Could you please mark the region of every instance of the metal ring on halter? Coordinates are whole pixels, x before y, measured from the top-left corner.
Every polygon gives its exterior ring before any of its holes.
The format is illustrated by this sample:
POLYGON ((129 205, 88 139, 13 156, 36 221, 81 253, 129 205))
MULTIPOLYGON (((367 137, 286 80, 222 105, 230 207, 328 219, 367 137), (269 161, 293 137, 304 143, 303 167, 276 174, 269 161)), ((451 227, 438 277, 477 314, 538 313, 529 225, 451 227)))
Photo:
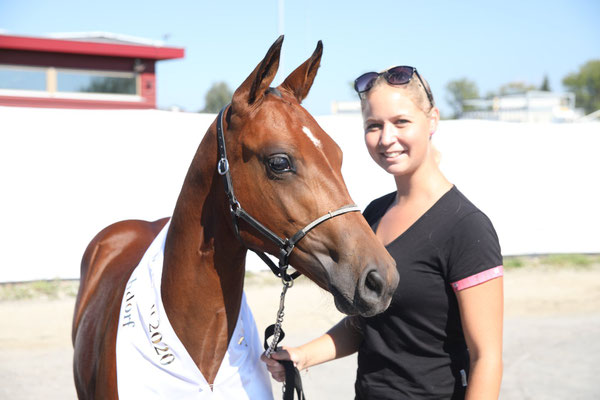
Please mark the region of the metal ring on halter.
POLYGON ((234 202, 230 203, 230 210, 232 214, 236 214, 237 215, 238 210, 242 209, 240 204, 239 201, 235 200, 234 202))
POLYGON ((221 158, 218 163, 217 168, 218 172, 220 175, 224 175, 229 171, 229 167, 228 160, 224 158, 221 158))
POLYGON ((291 288, 294 284, 294 279, 291 277, 292 276, 287 274, 287 270, 286 273, 282 275, 281 280, 284 286, 288 287, 286 288, 291 288), (287 278, 288 277, 290 278, 287 278))

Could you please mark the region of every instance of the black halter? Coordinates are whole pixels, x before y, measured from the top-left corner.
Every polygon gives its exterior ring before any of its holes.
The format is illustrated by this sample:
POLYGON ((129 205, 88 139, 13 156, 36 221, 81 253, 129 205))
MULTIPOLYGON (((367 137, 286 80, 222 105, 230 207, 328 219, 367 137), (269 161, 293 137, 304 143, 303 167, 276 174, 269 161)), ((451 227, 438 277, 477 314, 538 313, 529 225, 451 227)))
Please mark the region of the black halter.
POLYGON ((234 230, 239 240, 243 242, 239 233, 238 218, 241 218, 266 237, 275 243, 279 248, 279 265, 277 266, 268 257, 264 252, 252 249, 270 268, 276 276, 280 277, 286 281, 295 279, 299 275, 298 271, 288 276, 287 271, 289 264, 289 257, 295 246, 308 232, 323 222, 334 217, 350 212, 359 212, 361 209, 354 204, 344 206, 334 211, 332 211, 316 219, 300 230, 290 238, 282 239, 246 212, 235 197, 229 165, 226 152, 226 148, 223 130, 223 114, 228 105, 226 105, 219 113, 217 119, 217 139, 219 155, 219 160, 217 164, 217 170, 219 174, 223 176, 225 191, 229 201, 234 230))

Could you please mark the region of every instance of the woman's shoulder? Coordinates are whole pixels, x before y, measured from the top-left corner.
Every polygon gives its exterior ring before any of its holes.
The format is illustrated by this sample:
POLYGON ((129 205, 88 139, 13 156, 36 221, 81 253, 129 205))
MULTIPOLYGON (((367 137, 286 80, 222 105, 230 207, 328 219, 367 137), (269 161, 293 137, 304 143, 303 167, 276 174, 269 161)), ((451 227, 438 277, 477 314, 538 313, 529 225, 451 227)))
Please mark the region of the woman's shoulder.
POLYGON ((452 217, 455 220, 460 220, 472 214, 482 213, 480 209, 472 202, 454 185, 438 202, 439 208, 441 212, 452 217))
POLYGON ((456 188, 449 201, 452 208, 448 209, 452 215, 447 217, 448 223, 445 228, 444 240, 441 246, 447 257, 447 275, 449 282, 457 282, 463 279, 502 265, 501 249, 498 236, 490 219, 456 188))
POLYGON ((494 229, 492 224, 487 215, 483 212, 472 202, 455 186, 444 195, 428 213, 430 224, 434 224, 439 233, 440 237, 460 236, 467 232, 478 232, 482 230, 494 229))
POLYGON ((468 245, 487 239, 497 243, 498 238, 491 220, 487 215, 476 206, 463 194, 454 186, 446 197, 444 204, 440 209, 439 222, 445 221, 445 236, 454 240, 448 242, 459 246, 463 241, 468 245))
POLYGON ((363 212, 363 216, 371 223, 373 219, 376 219, 384 214, 387 209, 392 203, 396 195, 396 191, 395 191, 377 198, 370 202, 363 212))

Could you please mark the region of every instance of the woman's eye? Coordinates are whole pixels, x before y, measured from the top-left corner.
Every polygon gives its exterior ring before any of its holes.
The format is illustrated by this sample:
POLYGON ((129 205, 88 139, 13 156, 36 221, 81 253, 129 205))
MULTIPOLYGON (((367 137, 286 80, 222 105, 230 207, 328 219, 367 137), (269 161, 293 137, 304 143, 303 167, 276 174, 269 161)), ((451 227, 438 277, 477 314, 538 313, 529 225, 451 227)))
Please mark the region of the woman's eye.
POLYGON ((287 156, 283 155, 278 155, 272 156, 268 159, 268 165, 270 169, 274 172, 279 173, 291 171, 292 167, 290 161, 287 156))
POLYGON ((365 131, 366 132, 370 132, 381 129, 379 128, 382 126, 378 124, 370 124, 366 126, 365 131))

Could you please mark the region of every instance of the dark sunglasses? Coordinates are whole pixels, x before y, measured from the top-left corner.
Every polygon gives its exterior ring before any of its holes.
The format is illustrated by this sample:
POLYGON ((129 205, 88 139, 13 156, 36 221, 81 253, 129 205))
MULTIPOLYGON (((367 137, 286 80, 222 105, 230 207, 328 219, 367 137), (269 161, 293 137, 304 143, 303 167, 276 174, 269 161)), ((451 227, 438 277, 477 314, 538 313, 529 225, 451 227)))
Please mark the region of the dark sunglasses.
POLYGON ((416 68, 409 66, 397 66, 380 73, 374 72, 369 72, 362 75, 357 78, 354 83, 354 87, 358 94, 364 93, 370 90, 378 77, 383 76, 387 83, 391 85, 403 85, 409 83, 413 76, 416 75, 424 89, 426 93, 431 106, 433 108, 433 96, 427 88, 424 83, 416 68))

